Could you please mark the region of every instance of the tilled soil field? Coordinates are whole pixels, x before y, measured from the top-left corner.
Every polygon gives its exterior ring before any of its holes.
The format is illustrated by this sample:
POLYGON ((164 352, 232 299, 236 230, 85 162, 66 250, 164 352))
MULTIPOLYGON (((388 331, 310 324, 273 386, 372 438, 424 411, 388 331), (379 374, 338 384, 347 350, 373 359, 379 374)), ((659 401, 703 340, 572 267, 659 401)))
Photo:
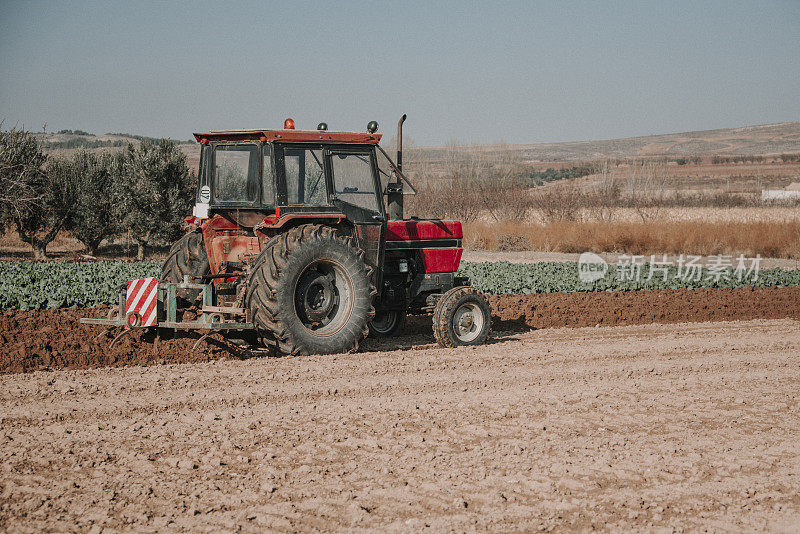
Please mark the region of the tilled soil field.
MULTIPOLYGON (((494 314, 493 329, 497 333, 526 331, 541 328, 621 325, 759 319, 800 318, 800 287, 766 288, 640 291, 636 292, 562 293, 491 296, 490 301, 494 314)), ((177 334, 136 331, 122 339, 110 350, 109 343, 113 336, 103 335, 104 328, 80 325, 77 320, 84 316, 105 317, 108 308, 0 312, 0 372, 26 372, 47 369, 200 362, 221 358, 244 358, 250 355, 229 348, 216 334, 191 351, 199 335, 192 333, 177 334)), ((393 350, 412 347, 425 348, 434 344, 429 317, 411 317, 404 336, 385 340, 365 340, 361 350, 393 350)))
POLYGON ((800 323, 791 319, 712 323, 549 329, 496 335, 488 346, 454 349, 416 348, 319 357, 269 358, 3 375, 0 379, 0 531, 120 530, 265 531, 359 530, 384 531, 532 531, 600 529, 618 531, 795 531, 800 523, 800 372, 800 323))

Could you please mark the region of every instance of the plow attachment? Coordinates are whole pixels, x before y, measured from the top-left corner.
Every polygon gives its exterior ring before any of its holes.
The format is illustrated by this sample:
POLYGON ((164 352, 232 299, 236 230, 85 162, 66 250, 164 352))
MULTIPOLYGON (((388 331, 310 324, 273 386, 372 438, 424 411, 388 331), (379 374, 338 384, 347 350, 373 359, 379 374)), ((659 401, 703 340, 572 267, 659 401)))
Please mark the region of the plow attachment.
POLYGON ((108 330, 100 335, 120 326, 123 330, 110 342, 112 347, 120 339, 135 328, 149 328, 154 327, 181 330, 197 330, 204 333, 194 346, 192 351, 210 334, 218 331, 247 330, 254 329, 245 309, 234 306, 216 306, 213 283, 200 283, 190 282, 188 277, 184 277, 184 281, 179 283, 167 282, 159 282, 155 277, 130 281, 121 287, 117 306, 111 310, 106 318, 80 318, 80 324, 108 326, 108 330), (183 289, 199 291, 203 301, 196 318, 188 322, 178 318, 178 291, 183 289))

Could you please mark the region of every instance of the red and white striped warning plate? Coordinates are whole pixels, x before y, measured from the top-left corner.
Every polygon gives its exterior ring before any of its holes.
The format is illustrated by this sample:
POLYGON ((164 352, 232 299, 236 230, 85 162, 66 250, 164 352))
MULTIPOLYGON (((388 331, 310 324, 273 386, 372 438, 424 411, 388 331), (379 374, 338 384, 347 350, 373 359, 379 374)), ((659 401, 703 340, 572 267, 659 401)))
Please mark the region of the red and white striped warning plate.
POLYGON ((135 280, 128 282, 126 300, 126 315, 129 326, 154 326, 157 322, 157 298, 158 280, 154 277, 135 280), (138 318, 132 315, 135 313, 138 318))

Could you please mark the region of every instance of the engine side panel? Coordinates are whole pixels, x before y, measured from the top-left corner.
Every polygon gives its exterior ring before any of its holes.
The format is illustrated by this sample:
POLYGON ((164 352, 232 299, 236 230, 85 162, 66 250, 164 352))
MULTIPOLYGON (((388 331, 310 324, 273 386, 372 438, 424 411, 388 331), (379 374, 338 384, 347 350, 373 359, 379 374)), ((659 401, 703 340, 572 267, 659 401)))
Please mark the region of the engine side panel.
POLYGON ((397 221, 388 221, 386 244, 387 250, 401 251, 399 250, 420 251, 425 273, 435 273, 454 272, 458 270, 463 251, 462 246, 463 231, 460 221, 430 219, 426 220, 418 219, 397 221))
POLYGON ((430 273, 437 273, 454 272, 458 270, 463 250, 462 248, 444 248, 438 249, 430 248, 421 250, 423 260, 425 267, 425 272, 430 273))

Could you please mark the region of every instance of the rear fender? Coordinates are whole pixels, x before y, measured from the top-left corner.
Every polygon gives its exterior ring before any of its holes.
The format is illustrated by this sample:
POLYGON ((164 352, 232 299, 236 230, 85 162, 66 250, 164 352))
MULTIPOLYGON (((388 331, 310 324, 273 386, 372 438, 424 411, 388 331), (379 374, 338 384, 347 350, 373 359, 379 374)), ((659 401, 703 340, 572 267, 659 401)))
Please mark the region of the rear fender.
POLYGON ((380 223, 354 223, 347 219, 346 215, 339 213, 293 213, 281 216, 271 215, 254 227, 261 248, 266 247, 268 242, 277 235, 297 226, 307 224, 317 224, 336 228, 344 235, 352 237, 359 248, 364 251, 364 261, 373 268, 373 282, 378 284, 380 280, 381 269, 385 236, 385 226, 380 223))
POLYGON ((280 216, 277 207, 275 213, 266 217, 254 227, 254 231, 264 233, 269 233, 276 230, 282 231, 298 225, 319 222, 323 224, 335 226, 347 218, 345 215, 340 213, 291 213, 280 216))
MULTIPOLYGON (((275 213, 266 217, 258 224, 253 229, 262 247, 272 238, 276 235, 284 232, 294 227, 305 224, 319 224, 339 228, 346 224, 346 218, 343 214, 335 213, 326 214, 314 213, 292 213, 279 216, 277 208, 275 213)), ((352 231, 348 231, 347 234, 352 235, 352 231)))

